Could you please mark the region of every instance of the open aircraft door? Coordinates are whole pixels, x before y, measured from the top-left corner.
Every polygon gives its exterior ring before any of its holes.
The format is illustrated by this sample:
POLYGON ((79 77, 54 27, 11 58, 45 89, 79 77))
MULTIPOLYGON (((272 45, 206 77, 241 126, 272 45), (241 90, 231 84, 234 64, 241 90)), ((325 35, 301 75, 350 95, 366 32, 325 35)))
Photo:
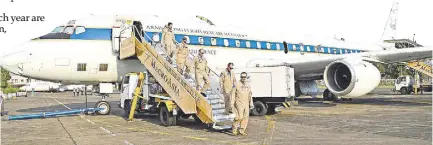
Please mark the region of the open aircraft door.
POLYGON ((112 30, 112 44, 113 52, 118 53, 122 43, 121 42, 131 37, 132 31, 132 27, 129 26, 131 26, 133 21, 129 19, 124 19, 116 18, 112 30))

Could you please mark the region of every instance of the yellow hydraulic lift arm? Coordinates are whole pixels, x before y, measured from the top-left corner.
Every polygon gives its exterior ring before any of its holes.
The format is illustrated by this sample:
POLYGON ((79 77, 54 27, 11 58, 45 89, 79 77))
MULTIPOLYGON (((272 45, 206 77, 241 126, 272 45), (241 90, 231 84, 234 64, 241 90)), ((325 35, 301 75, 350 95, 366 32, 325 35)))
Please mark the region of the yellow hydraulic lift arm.
POLYGON ((142 88, 143 81, 145 77, 143 73, 141 72, 139 72, 138 75, 138 81, 137 86, 134 91, 132 103, 131 105, 132 105, 130 109, 130 113, 128 117, 129 120, 132 121, 134 114, 137 103, 137 101, 140 96, 139 96, 141 92, 142 88))

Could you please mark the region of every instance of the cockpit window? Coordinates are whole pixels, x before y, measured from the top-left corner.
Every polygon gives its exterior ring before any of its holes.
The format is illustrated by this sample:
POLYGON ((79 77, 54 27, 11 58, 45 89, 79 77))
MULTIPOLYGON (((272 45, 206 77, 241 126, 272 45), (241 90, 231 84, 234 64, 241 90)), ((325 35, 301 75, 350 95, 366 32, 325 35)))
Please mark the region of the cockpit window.
POLYGON ((84 33, 85 32, 85 28, 81 26, 77 27, 76 26, 75 33, 76 34, 84 33))
POLYGON ((111 40, 111 33, 112 33, 110 28, 87 28, 83 26, 60 26, 55 28, 52 32, 43 36, 39 37, 39 39, 72 39, 91 40, 111 40))
POLYGON ((67 34, 72 34, 74 31, 74 27, 70 26, 69 26, 65 28, 63 32, 67 34))
POLYGON ((403 82, 406 82, 406 77, 399 77, 397 80, 397 84, 399 84, 403 82))
POLYGON ((58 26, 60 27, 56 27, 51 33, 58 33, 63 31, 64 27, 65 26, 58 26))

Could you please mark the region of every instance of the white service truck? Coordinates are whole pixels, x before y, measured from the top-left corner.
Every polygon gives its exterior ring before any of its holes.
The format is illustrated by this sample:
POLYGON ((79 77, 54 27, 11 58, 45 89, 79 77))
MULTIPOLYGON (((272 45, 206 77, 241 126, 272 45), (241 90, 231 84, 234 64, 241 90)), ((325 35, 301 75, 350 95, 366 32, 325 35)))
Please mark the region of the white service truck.
MULTIPOLYGON (((234 69, 236 80, 240 81, 240 74, 245 71, 248 75, 247 82, 251 85, 254 107, 254 109, 250 111, 251 115, 258 116, 264 115, 268 113, 271 114, 275 112, 275 108, 288 101, 290 101, 290 98, 295 96, 294 77, 294 69, 290 67, 282 66, 276 67, 262 67, 240 68, 236 68, 234 69)), ((159 94, 165 94, 163 89, 151 76, 144 72, 146 78, 143 84, 141 97, 138 102, 138 112, 157 112, 158 101, 165 100, 172 100, 168 97, 164 97, 167 95, 156 95, 159 94), (149 101, 142 102, 147 99, 149 101)), ((132 91, 133 93, 138 84, 137 83, 139 76, 135 73, 128 73, 123 79, 120 90, 121 91, 120 100, 118 104, 120 108, 124 108, 125 112, 125 116, 129 114, 133 96, 132 91)), ((219 84, 210 84, 215 85, 219 86, 219 84)))
POLYGON ((423 91, 430 92, 432 91, 432 85, 431 81, 424 81, 415 82, 415 80, 412 76, 406 75, 405 75, 403 76, 398 77, 394 84, 394 88, 391 90, 395 92, 395 91, 399 92, 403 95, 407 95, 413 93, 411 92, 415 92, 415 86, 417 90, 421 92, 423 91), (416 84, 418 83, 419 85, 417 86, 416 84))
POLYGON ((282 104, 290 100, 291 97, 295 98, 295 87, 294 72, 294 68, 282 65, 283 66, 269 67, 257 67, 241 68, 237 68, 233 69, 237 81, 241 80, 240 79, 240 75, 243 71, 247 73, 247 80, 251 87, 254 105, 254 109, 250 111, 251 115, 257 116, 261 116, 267 114, 267 113, 271 114, 275 113, 275 108, 282 104))

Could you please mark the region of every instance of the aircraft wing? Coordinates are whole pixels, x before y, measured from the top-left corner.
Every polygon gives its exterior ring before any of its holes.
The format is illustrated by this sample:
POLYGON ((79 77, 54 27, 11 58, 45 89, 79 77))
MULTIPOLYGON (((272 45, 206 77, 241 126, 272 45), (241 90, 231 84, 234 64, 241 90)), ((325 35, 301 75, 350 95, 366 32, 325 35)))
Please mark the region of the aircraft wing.
POLYGON ((295 69, 295 75, 299 80, 306 79, 306 80, 313 79, 321 79, 316 77, 320 76, 321 77, 324 71, 326 66, 331 63, 338 60, 349 59, 361 59, 368 62, 391 63, 400 62, 423 59, 432 57, 433 47, 417 47, 415 48, 399 49, 379 51, 375 51, 349 54, 337 55, 318 57, 311 59, 305 60, 307 59, 291 61, 285 62, 289 65, 293 66, 295 69))

